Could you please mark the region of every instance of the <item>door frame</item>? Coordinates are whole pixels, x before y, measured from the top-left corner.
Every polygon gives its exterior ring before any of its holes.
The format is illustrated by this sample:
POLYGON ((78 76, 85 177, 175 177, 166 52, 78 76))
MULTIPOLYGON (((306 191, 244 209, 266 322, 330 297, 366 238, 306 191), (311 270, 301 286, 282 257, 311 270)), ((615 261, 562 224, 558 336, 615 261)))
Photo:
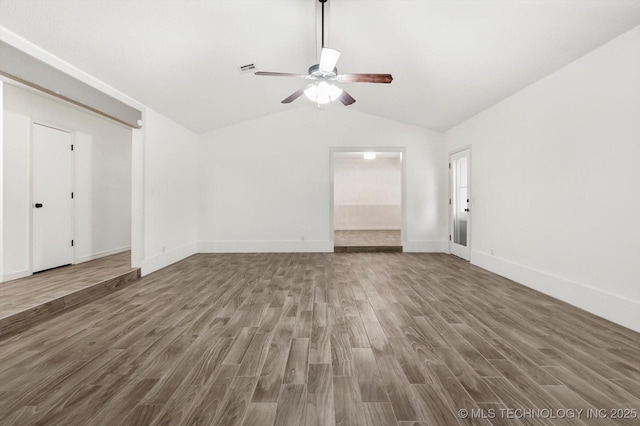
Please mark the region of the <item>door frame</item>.
POLYGON ((406 241, 406 147, 380 147, 366 146, 364 147, 330 147, 329 158, 330 167, 329 190, 329 219, 329 240, 333 248, 334 244, 334 154, 342 152, 354 152, 358 153, 371 152, 399 152, 401 155, 401 243, 403 246, 406 241))
MULTIPOLYGON (((71 129, 52 123, 41 120, 33 120, 32 118, 31 123, 29 143, 29 168, 28 172, 29 176, 29 224, 28 235, 29 257, 29 273, 33 275, 33 240, 34 236, 33 229, 33 212, 34 198, 33 194, 34 186, 34 167, 33 163, 34 131, 34 126, 39 125, 70 134, 71 144, 75 146, 75 132, 71 129)), ((75 226, 76 206, 75 197, 72 199, 71 214, 71 237, 75 242, 75 226)), ((75 155, 71 155, 71 176, 72 190, 75 195, 75 176, 76 162, 75 155)), ((76 247, 74 243, 72 247, 72 256, 71 263, 76 265, 76 247)))
POLYGON ((469 205, 469 210, 467 218, 467 256, 465 260, 470 261, 471 259, 471 248, 472 240, 471 235, 472 225, 473 199, 472 176, 472 149, 471 145, 467 145, 448 152, 448 177, 449 199, 448 218, 449 228, 449 233, 448 250, 449 254, 453 254, 451 249, 453 242, 453 210, 453 183, 451 163, 452 156, 465 151, 468 151, 467 175, 467 185, 470 202, 469 205))

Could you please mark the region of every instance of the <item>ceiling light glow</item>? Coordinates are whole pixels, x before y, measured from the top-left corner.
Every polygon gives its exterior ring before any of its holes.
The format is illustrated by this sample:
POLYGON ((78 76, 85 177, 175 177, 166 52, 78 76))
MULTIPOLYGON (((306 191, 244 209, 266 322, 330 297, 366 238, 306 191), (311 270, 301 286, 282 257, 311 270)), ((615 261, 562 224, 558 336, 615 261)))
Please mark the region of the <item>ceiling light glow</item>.
POLYGON ((367 160, 372 160, 376 158, 376 153, 374 152, 366 152, 363 154, 363 158, 367 160))
POLYGON ((312 84, 307 87, 304 92, 305 96, 312 101, 319 104, 326 104, 335 100, 342 94, 343 90, 333 85, 331 85, 324 81, 322 81, 316 84, 312 84))

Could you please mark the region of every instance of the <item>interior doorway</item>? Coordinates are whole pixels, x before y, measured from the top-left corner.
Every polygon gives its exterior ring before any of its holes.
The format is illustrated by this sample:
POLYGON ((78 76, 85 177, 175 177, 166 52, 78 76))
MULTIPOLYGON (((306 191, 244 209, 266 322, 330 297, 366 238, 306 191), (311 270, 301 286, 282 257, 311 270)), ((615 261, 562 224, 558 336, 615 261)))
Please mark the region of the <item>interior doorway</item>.
POLYGON ((72 135, 68 132, 43 125, 34 123, 33 128, 32 161, 32 271, 36 272, 71 264, 73 260, 72 241, 73 206, 72 202, 73 180, 72 135))
POLYGON ((375 251, 402 251, 404 214, 403 203, 403 152, 396 150, 334 151, 332 157, 333 184, 332 215, 334 251, 338 252, 375 251))

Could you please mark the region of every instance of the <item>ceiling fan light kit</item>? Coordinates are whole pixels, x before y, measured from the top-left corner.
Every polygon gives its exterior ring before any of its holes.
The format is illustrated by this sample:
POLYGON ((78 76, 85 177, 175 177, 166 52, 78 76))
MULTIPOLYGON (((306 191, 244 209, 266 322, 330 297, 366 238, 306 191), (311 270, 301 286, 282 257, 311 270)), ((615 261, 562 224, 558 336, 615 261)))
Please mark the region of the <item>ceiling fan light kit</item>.
POLYGON ((346 106, 350 105, 356 102, 354 98, 345 91, 334 84, 334 82, 354 82, 377 83, 389 84, 394 78, 389 74, 339 74, 336 65, 341 53, 340 51, 333 49, 324 47, 324 4, 328 0, 318 0, 322 5, 322 50, 319 64, 312 65, 309 69, 307 74, 300 74, 257 71, 254 75, 263 76, 269 76, 290 77, 307 79, 314 81, 304 88, 298 90, 280 102, 283 103, 291 103, 303 94, 310 100, 319 105, 329 103, 339 99, 346 106))
POLYGON ((328 84, 326 81, 320 81, 319 83, 313 84, 308 85, 304 92, 305 96, 310 100, 318 104, 325 104, 337 100, 343 92, 343 90, 333 85, 328 84))

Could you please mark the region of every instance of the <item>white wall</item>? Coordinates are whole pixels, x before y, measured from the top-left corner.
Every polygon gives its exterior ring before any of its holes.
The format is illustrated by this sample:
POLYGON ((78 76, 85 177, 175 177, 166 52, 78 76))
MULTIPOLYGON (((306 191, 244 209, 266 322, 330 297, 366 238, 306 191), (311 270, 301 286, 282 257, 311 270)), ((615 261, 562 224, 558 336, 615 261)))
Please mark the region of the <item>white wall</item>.
POLYGON ((4 257, 3 280, 29 275, 30 239, 30 181, 31 177, 30 156, 31 122, 39 122, 62 128, 73 132, 75 149, 75 250, 74 259, 75 263, 130 249, 131 196, 131 132, 128 128, 76 107, 9 84, 4 84, 4 127, 3 166, 4 188, 4 231, 3 235, 4 257))
POLYGON ((144 124, 144 186, 145 190, 144 211, 144 252, 142 264, 142 274, 148 274, 197 252, 197 212, 198 196, 197 153, 198 137, 192 132, 154 111, 147 108, 145 115, 144 124))
POLYGON ((447 132, 448 150, 468 145, 472 145, 472 262, 640 332, 640 192, 637 187, 640 181, 640 26, 447 132))
POLYGON ((339 105, 332 105, 324 111, 307 106, 216 130, 201 136, 198 165, 201 185, 199 227, 200 250, 204 252, 281 251, 332 251, 330 165, 331 147, 406 147, 406 195, 407 225, 405 251, 441 251, 445 249, 446 222, 446 193, 445 146, 442 134, 349 110, 339 105))
POLYGON ((353 230, 402 229, 401 206, 402 194, 401 190, 402 174, 402 167, 400 155, 388 158, 379 153, 377 158, 370 160, 364 159, 362 154, 342 153, 334 153, 334 230, 353 230))

